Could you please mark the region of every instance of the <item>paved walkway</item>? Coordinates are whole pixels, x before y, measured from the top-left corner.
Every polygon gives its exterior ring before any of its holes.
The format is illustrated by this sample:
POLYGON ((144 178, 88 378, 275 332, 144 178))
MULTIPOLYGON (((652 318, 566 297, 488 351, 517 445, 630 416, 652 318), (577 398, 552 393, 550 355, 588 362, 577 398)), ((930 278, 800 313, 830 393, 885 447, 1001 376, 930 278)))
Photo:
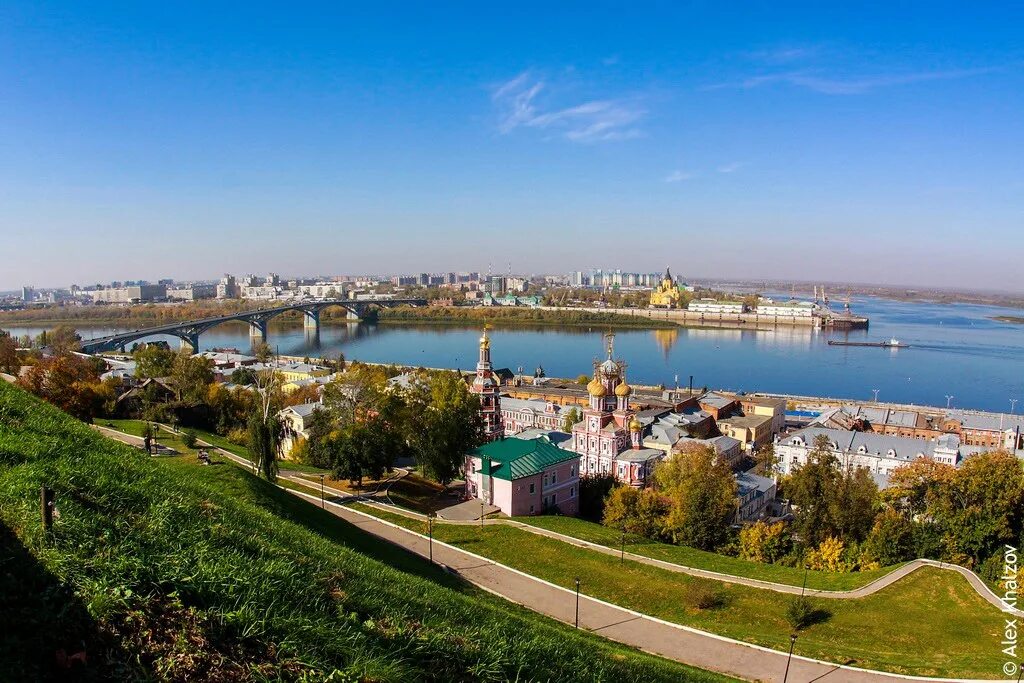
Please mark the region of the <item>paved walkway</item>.
MULTIPOLYGON (((480 556, 438 541, 433 541, 433 559, 475 585, 494 594, 568 624, 575 624, 577 609, 579 626, 610 639, 668 658, 694 666, 754 681, 778 682, 784 680, 787 664, 787 654, 657 619, 565 589, 480 556)), ((905 676, 846 667, 799 656, 799 641, 789 666, 788 681, 799 683, 821 682, 876 683, 912 680, 939 681, 955 680, 905 676)), ((353 496, 335 490, 325 505, 331 513, 386 541, 425 558, 430 554, 428 537, 343 505, 344 500, 353 496)), ((107 428, 96 428, 121 441, 135 445, 142 440, 107 428)), ((251 467, 250 462, 222 449, 215 450, 242 466, 251 467)), ((303 499, 319 504, 321 496, 285 489, 303 499)), ((283 478, 308 485, 312 482, 288 474, 283 478)), ((741 577, 730 577, 733 583, 743 583, 741 577)))

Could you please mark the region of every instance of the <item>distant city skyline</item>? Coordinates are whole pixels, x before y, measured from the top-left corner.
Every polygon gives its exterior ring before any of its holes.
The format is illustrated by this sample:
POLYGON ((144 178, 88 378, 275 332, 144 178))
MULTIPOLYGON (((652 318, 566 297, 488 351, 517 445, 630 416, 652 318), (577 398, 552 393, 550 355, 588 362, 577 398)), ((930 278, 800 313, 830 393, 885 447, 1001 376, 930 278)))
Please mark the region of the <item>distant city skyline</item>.
POLYGON ((499 11, 448 4, 394 7, 304 6, 302 13, 249 4, 243 12, 196 3, 111 7, 13 0, 0 9, 0 237, 9 248, 0 271, 0 290, 141 279, 212 280, 229 273, 401 273, 485 270, 561 274, 607 264, 638 273, 665 269, 696 279, 793 280, 1020 292, 1019 263, 1024 236, 1024 48, 1018 39, 1024 6, 973 11, 967 6, 826 7, 788 4, 744 8, 519 4, 499 11))

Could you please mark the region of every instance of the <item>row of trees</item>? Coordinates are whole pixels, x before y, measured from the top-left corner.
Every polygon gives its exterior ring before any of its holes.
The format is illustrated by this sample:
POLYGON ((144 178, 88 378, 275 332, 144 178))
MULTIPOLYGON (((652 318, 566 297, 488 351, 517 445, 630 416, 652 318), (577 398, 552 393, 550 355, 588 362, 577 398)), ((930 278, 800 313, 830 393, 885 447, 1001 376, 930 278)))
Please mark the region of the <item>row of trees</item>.
POLYGON ((317 466, 331 469, 336 477, 347 479, 359 486, 364 479, 378 480, 400 458, 413 458, 425 476, 445 484, 458 476, 465 454, 483 442, 483 425, 477 397, 470 393, 461 377, 455 372, 420 372, 406 388, 389 384, 387 369, 353 363, 344 374, 324 387, 323 407, 314 411, 308 430, 308 439, 297 443, 292 454, 295 458, 317 466))
POLYGON ((759 522, 736 531, 731 526, 735 492, 732 474, 726 467, 715 464, 714 453, 699 448, 680 454, 659 464, 654 473, 654 486, 647 491, 615 486, 604 500, 603 521, 606 525, 645 537, 731 554, 759 562, 804 565, 820 570, 849 571, 887 566, 918 557, 938 559, 974 568, 986 578, 997 579, 1002 567, 1004 546, 1024 543, 1024 466, 1014 455, 1000 451, 971 456, 958 468, 928 460, 913 461, 891 474, 888 488, 880 491, 867 469, 845 467, 832 452, 826 437, 819 437, 805 464, 781 481, 781 495, 793 504, 793 522, 759 522))

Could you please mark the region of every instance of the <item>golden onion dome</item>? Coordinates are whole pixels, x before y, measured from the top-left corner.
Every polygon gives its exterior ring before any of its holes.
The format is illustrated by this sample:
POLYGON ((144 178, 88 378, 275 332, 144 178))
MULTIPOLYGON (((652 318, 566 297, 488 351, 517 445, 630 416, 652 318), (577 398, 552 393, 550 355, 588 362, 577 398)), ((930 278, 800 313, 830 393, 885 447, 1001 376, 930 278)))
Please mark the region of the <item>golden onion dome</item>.
POLYGON ((587 386, 588 393, 592 396, 599 397, 606 395, 606 390, 603 384, 595 377, 587 386))
POLYGON ((628 425, 630 432, 640 432, 642 429, 642 425, 637 418, 633 416, 628 425))
POLYGON ((631 387, 624 381, 615 387, 614 393, 620 397, 625 397, 629 396, 632 392, 631 387))

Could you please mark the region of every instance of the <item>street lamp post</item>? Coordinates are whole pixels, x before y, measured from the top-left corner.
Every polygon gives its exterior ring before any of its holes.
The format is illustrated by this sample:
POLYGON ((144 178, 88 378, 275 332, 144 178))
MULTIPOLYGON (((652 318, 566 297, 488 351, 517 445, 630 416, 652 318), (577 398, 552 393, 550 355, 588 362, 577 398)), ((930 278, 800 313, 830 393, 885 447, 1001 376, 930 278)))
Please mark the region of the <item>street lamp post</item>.
POLYGON ((484 502, 482 498, 480 501, 480 507, 481 511, 480 516, 480 528, 482 532, 484 523, 484 502))
POLYGON ((322 508, 325 508, 325 490, 324 483, 325 475, 320 473, 319 477, 321 486, 321 504, 322 508))
POLYGON ((1018 401, 1018 399, 1014 398, 1012 399, 1008 399, 1010 400, 1011 408, 1010 415, 1014 414, 1015 409, 1015 405, 1018 401))
POLYGON ((790 645, 784 677, 783 683, 786 683, 788 680, 788 673, 790 668, 790 664, 795 645, 797 638, 797 634, 793 632, 790 636, 791 645, 790 645))
POLYGON ((579 600, 580 580, 578 576, 575 579, 576 602, 575 609, 575 628, 579 628, 579 600))
POLYGON ((880 390, 877 388, 873 389, 872 390, 872 391, 874 395, 874 402, 877 403, 878 401, 878 395, 880 390))
POLYGON ((428 521, 429 555, 429 560, 431 564, 433 563, 432 546, 432 535, 433 519, 434 513, 428 513, 427 517, 428 521))
POLYGON ((945 397, 947 401, 947 409, 951 408, 951 402, 954 397, 953 395, 946 395, 945 397))
POLYGON ((625 529, 623 529, 621 534, 620 543, 620 564, 624 564, 624 555, 625 533, 625 529))

